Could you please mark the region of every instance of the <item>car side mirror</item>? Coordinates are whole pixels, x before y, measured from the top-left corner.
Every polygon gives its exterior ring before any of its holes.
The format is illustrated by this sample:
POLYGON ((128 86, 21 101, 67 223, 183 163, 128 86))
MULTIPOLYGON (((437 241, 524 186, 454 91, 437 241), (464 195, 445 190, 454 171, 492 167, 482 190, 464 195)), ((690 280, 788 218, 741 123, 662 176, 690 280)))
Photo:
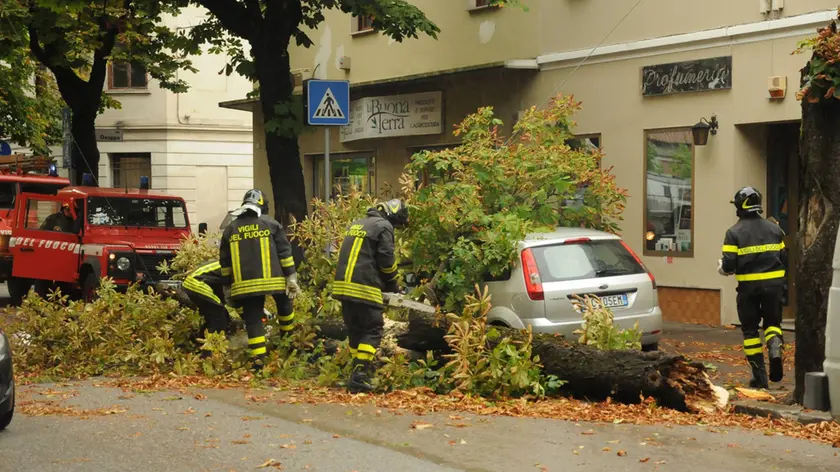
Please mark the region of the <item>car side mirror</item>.
POLYGON ((198 234, 200 235, 204 235, 206 234, 208 229, 208 224, 205 222, 203 222, 198 224, 198 234))

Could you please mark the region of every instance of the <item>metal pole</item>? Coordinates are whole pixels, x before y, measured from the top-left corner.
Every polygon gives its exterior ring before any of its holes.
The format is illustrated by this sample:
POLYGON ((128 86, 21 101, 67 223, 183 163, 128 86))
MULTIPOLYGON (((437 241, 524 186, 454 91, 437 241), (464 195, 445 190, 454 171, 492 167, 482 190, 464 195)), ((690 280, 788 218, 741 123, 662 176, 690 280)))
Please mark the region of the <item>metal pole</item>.
MULTIPOLYGON (((324 127, 325 140, 324 163, 324 182, 325 192, 324 201, 329 204, 331 188, 330 175, 330 127, 324 127)), ((327 235, 328 237, 325 251, 328 257, 331 252, 331 248, 332 244, 329 239, 329 231, 327 235)))

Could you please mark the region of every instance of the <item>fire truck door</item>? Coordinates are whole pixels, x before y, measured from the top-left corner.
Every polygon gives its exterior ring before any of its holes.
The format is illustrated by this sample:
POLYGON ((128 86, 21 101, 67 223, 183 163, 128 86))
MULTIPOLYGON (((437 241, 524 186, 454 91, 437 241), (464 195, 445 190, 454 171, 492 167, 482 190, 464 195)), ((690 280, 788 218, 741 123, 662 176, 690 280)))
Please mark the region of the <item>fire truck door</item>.
POLYGON ((13 257, 12 277, 63 282, 77 282, 80 245, 79 236, 71 232, 73 227, 73 217, 65 214, 61 203, 67 203, 66 197, 51 196, 31 194, 21 194, 16 205, 16 224, 10 239, 10 251, 13 257))

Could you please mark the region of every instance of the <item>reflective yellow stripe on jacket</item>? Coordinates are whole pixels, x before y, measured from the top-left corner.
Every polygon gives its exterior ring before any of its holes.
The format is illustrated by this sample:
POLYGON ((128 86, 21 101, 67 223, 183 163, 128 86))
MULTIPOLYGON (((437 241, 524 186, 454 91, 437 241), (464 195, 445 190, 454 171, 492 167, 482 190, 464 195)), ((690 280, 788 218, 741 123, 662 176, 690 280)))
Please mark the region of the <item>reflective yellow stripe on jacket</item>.
POLYGON ((211 263, 199 268, 187 276, 183 284, 183 288, 206 297, 218 304, 222 302, 209 285, 197 279, 200 276, 216 270, 220 270, 221 266, 219 262, 211 263))
POLYGON ((769 280, 783 278, 785 277, 785 270, 781 270, 777 271, 763 273, 743 274, 736 275, 736 281, 742 281, 747 282, 769 280))
POLYGON ((230 248, 232 265, 233 273, 233 279, 234 283, 242 281, 241 268, 241 261, 238 241, 230 242, 230 248))
POLYGON ((294 261, 293 257, 288 257, 280 260, 281 266, 284 268, 293 267, 294 265, 294 261))
POLYGON ((274 277, 266 279, 258 279, 246 281, 234 282, 231 287, 231 295, 232 297, 257 293, 263 293, 269 291, 282 291, 286 289, 286 281, 285 277, 274 277))
POLYGON ((782 242, 778 244, 771 244, 752 246, 742 248, 732 245, 724 245, 721 252, 728 253, 735 253, 740 256, 752 254, 756 254, 766 252, 777 252, 785 249, 785 244, 782 242))
POLYGON ((355 283, 344 281, 334 281, 332 295, 340 295, 365 300, 381 304, 383 302, 383 298, 381 290, 375 287, 370 287, 355 283))

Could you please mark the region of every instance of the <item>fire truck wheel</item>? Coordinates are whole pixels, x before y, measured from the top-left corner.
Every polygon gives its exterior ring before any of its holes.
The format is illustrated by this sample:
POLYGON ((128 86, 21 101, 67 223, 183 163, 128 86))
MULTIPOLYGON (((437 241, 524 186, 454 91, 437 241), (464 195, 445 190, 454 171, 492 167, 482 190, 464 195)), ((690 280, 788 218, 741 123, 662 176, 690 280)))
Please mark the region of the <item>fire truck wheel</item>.
POLYGON ((82 298, 85 302, 89 303, 93 301, 98 297, 96 292, 99 287, 99 278, 93 272, 88 272, 85 277, 82 284, 82 298))
POLYGON ((44 299, 48 299, 47 298, 51 289, 53 289, 53 284, 51 281, 37 280, 34 283, 34 292, 44 299))
POLYGON ((11 278, 7 282, 7 288, 9 292, 11 300, 11 304, 14 306, 20 306, 23 300, 28 293, 29 290, 32 285, 32 281, 27 279, 11 278))

